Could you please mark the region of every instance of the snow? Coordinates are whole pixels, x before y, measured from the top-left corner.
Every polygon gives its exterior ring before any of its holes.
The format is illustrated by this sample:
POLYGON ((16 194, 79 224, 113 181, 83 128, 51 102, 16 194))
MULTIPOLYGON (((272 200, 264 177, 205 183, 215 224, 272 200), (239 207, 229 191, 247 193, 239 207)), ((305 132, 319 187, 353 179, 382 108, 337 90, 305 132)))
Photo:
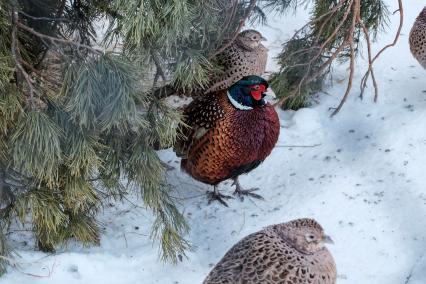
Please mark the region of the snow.
MULTIPOLYGON (((104 228, 100 247, 83 248, 74 243, 52 255, 34 251, 34 239, 29 238, 27 232, 18 230, 10 235, 18 249, 20 269, 12 269, 0 280, 0 284, 95 283, 139 283, 184 284, 201 283, 212 267, 232 245, 243 237, 268 225, 302 217, 311 217, 317 219, 336 243, 329 247, 336 260, 338 272, 338 283, 347 284, 371 283, 378 284, 426 284, 426 177, 424 167, 426 163, 426 86, 423 79, 426 73, 410 54, 408 44, 409 29, 425 3, 412 0, 405 8, 405 22, 401 37, 396 47, 386 51, 378 61, 375 69, 380 90, 378 104, 372 103, 373 89, 368 87, 364 101, 357 98, 359 82, 366 69, 365 60, 358 59, 354 87, 348 100, 341 112, 331 119, 329 107, 337 107, 346 86, 347 65, 334 66, 333 80, 319 97, 320 104, 297 111, 279 111, 282 127, 277 147, 261 166, 241 179, 241 185, 248 187, 259 187, 265 201, 231 199, 228 209, 216 203, 208 206, 204 194, 210 187, 193 180, 179 170, 179 160, 171 150, 160 151, 161 158, 177 169, 168 173, 168 179, 177 189, 176 195, 181 199, 181 205, 192 228, 187 237, 197 249, 176 266, 158 261, 158 247, 148 239, 152 215, 137 205, 142 203, 135 197, 130 197, 132 203, 112 204, 99 216, 104 228)), ((260 28, 269 41, 271 59, 280 49, 280 43, 289 37, 307 18, 306 12, 271 21, 272 27, 260 28)), ((391 24, 387 34, 381 36, 374 46, 374 51, 392 40, 398 24, 398 13, 391 17, 391 24)), ((231 193, 230 182, 224 182, 219 189, 231 193)), ((397 1, 388 0, 391 12, 397 9, 397 1)), ((275 70, 276 66, 270 59, 269 70, 275 70)))

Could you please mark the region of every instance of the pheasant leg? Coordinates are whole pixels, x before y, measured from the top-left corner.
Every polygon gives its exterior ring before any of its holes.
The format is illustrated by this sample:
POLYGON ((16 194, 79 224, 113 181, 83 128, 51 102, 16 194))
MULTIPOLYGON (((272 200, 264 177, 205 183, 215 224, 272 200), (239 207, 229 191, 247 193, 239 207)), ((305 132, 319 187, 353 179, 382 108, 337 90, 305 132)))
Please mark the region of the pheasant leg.
POLYGON ((226 195, 224 195, 219 192, 217 188, 217 185, 214 186, 214 190, 213 192, 209 192, 207 193, 208 199, 208 203, 210 206, 211 202, 216 201, 220 202, 221 204, 227 207, 228 207, 228 204, 223 200, 226 199, 230 199, 233 197, 226 195))
POLYGON ((238 177, 237 177, 233 179, 234 181, 232 185, 235 185, 236 187, 236 188, 233 194, 238 196, 242 202, 244 200, 244 196, 246 196, 262 200, 264 200, 264 198, 260 195, 252 192, 259 190, 259 188, 257 188, 243 189, 239 182, 238 177))

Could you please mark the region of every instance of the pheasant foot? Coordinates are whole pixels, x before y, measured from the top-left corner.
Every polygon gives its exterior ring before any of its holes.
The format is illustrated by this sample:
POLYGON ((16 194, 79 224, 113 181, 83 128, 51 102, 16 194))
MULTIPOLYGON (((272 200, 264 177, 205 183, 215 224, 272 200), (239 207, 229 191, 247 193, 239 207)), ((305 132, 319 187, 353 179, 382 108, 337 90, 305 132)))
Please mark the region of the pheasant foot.
POLYGON ((219 202, 223 205, 227 207, 229 207, 225 200, 234 198, 231 196, 222 194, 218 191, 216 185, 213 192, 207 192, 208 202, 209 206, 213 201, 217 201, 219 202))
POLYGON ((259 188, 257 188, 243 189, 238 180, 238 176, 236 179, 235 177, 233 184, 231 184, 236 186, 236 188, 233 194, 234 195, 238 195, 239 199, 242 201, 244 201, 244 196, 246 196, 261 200, 266 200, 260 195, 252 192, 259 190, 259 188))

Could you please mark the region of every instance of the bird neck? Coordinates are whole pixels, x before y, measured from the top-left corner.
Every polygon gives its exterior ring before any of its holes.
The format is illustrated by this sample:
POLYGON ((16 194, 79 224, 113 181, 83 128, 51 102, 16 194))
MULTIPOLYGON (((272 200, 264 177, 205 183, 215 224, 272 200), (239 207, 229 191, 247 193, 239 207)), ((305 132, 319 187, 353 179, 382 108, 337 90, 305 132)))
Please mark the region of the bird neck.
POLYGON ((234 107, 240 110, 252 110, 253 108, 254 107, 247 106, 243 104, 236 99, 231 95, 229 91, 228 90, 227 95, 229 100, 234 107))
POLYGON ((262 98, 261 100, 257 101, 250 95, 250 90, 241 86, 237 85, 235 85, 228 89, 227 95, 229 100, 234 107, 240 110, 251 110, 255 107, 260 106, 266 105, 266 101, 262 98))
POLYGON ((292 226, 290 226, 286 224, 280 224, 278 225, 273 225, 272 228, 278 236, 300 253, 306 255, 311 255, 315 253, 320 250, 315 249, 311 249, 305 246, 301 243, 301 239, 299 238, 294 234, 292 226))
POLYGON ((245 41, 238 38, 237 38, 235 42, 241 48, 248 51, 252 51, 256 50, 259 46, 258 44, 254 43, 249 43, 245 41))

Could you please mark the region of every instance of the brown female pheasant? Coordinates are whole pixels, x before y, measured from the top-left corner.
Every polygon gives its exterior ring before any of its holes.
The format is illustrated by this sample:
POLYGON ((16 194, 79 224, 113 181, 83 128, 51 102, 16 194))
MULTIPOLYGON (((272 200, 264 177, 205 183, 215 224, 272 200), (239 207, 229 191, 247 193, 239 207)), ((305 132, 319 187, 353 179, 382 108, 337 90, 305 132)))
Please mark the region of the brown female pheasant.
MULTIPOLYGON (((201 86, 194 86, 194 91, 187 96, 198 96, 212 92, 229 88, 232 85, 245 76, 254 75, 262 76, 265 72, 267 61, 267 56, 268 50, 261 42, 266 40, 258 31, 250 29, 240 32, 233 43, 215 56, 212 60, 213 64, 221 68, 223 72, 216 73, 209 76, 209 82, 201 86)), ((173 94, 181 94, 183 90, 177 90, 171 85, 165 85, 155 91, 154 95, 160 97, 169 96, 173 94)))
POLYGON ((426 68, 426 8, 425 6, 416 19, 414 23, 410 32, 409 39, 409 43, 411 52, 417 61, 421 64, 423 68, 426 68))
POLYGON ((220 53, 214 58, 214 63, 222 68, 224 72, 219 74, 215 74, 209 81, 206 88, 201 91, 205 94, 212 92, 229 88, 232 85, 245 76, 253 75, 262 76, 265 72, 267 61, 267 55, 268 49, 260 42, 266 40, 257 30, 246 30, 239 33, 235 41, 230 46, 220 53))
POLYGON ((337 275, 335 262, 331 254, 325 246, 326 243, 333 243, 330 237, 324 234, 323 228, 314 219, 298 219, 285 223, 269 226, 244 238, 231 248, 208 275, 202 284, 222 284, 226 283, 241 284, 297 284, 335 284, 337 275))
POLYGON ((209 202, 215 199, 227 206, 223 198, 230 198, 230 196, 220 194, 217 189, 218 184, 227 179, 233 179, 236 186, 235 194, 239 195, 242 200, 244 194, 257 198, 263 198, 259 195, 252 192, 258 189, 243 190, 238 181, 238 176, 249 172, 258 166, 271 152, 278 139, 280 127, 278 116, 273 106, 266 102, 264 98, 268 83, 263 78, 256 76, 246 76, 226 90, 214 92, 196 99, 188 105, 184 111, 184 123, 190 127, 182 129, 183 137, 176 143, 174 149, 178 156, 182 157, 181 168, 195 179, 214 186, 214 192, 210 194, 209 202))

